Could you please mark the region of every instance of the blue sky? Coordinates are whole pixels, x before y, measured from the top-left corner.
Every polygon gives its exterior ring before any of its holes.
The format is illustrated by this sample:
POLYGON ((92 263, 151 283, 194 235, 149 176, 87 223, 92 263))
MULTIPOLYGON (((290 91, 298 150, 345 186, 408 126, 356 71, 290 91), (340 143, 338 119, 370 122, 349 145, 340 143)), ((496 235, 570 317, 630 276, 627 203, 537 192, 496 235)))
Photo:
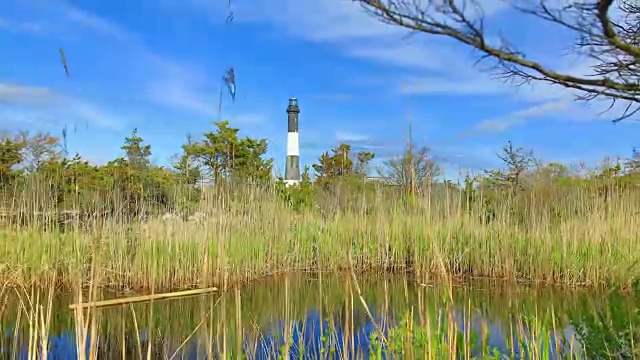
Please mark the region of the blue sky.
MULTIPOLYGON (((137 1, 5 0, 0 16, 0 130, 45 130, 59 135, 65 123, 69 129, 68 148, 99 164, 122 154, 119 146, 134 127, 151 144, 155 159, 159 164, 178 151, 188 132, 196 136, 210 129, 216 120, 221 76, 230 65, 236 70, 237 94, 235 102, 225 93, 222 116, 247 135, 268 138, 278 169, 283 169, 286 145, 286 105, 289 97, 298 97, 300 106, 301 161, 303 165, 313 163, 321 152, 345 140, 368 145, 382 157, 399 153, 406 139, 410 118, 415 140, 430 147, 452 177, 461 170, 498 166, 495 153, 510 139, 518 146, 530 148, 543 160, 596 164, 606 156, 628 157, 633 146, 638 146, 639 123, 610 124, 613 113, 598 116, 608 103, 575 104, 569 91, 541 84, 516 88, 493 79, 474 64, 472 51, 446 39, 417 35, 407 37, 404 30, 377 22, 349 0, 233 0, 234 21, 227 24, 228 0, 145 0, 137 1), (57 48, 64 48, 72 78, 65 77, 57 48)), ((588 61, 569 54, 570 35, 506 8, 500 0, 486 0, 487 28, 491 36, 504 35, 533 58, 554 68, 581 75, 589 71, 588 61)))

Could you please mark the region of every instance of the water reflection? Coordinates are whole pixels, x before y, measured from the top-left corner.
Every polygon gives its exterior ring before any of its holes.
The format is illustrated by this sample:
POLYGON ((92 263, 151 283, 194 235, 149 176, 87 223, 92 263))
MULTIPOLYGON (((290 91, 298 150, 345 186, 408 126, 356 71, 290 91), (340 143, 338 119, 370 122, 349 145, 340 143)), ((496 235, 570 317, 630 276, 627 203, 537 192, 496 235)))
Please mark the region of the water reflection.
MULTIPOLYGON (((496 349, 506 358, 559 358, 571 352, 575 358, 633 358, 640 328, 639 297, 616 293, 604 294, 553 289, 504 288, 492 283, 475 283, 454 288, 450 298, 447 289, 409 283, 404 279, 361 279, 362 297, 371 310, 375 323, 370 320, 346 277, 287 276, 255 283, 239 291, 173 300, 103 309, 95 313, 97 328, 96 354, 99 359, 136 358, 151 352, 151 358, 199 359, 208 357, 233 358, 240 352, 248 359, 272 359, 288 352, 290 359, 345 358, 368 358, 383 349, 396 350, 395 355, 410 350, 419 355, 427 349, 454 352, 460 357, 487 355, 496 349), (386 341, 383 347, 376 329, 381 330, 386 341)), ((28 359, 29 329, 27 316, 15 300, 7 305, 1 316, 0 358, 28 359)), ((77 359, 74 314, 66 309, 71 297, 62 295, 56 299, 50 331, 49 359, 77 359)), ((380 358, 387 357, 383 350, 380 358)))

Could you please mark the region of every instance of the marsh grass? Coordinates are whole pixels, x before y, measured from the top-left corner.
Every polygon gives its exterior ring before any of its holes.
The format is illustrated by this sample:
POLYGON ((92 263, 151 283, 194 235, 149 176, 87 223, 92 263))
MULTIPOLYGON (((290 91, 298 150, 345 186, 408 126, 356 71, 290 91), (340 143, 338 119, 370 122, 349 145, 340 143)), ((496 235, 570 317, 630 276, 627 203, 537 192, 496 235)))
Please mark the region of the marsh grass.
MULTIPOLYGON (((16 299, 17 309, 14 313, 16 317, 13 329, 9 329, 15 334, 19 333, 20 324, 24 321, 26 322, 26 341, 21 342, 20 345, 26 346, 27 359, 32 360, 39 359, 44 360, 48 359, 49 351, 49 333, 52 320, 53 303, 55 292, 54 285, 44 289, 34 287, 28 288, 20 287, 14 288, 10 288, 5 284, 0 291, 0 298, 2 302, 0 309, 0 319, 5 320, 7 306, 10 298, 16 299), (15 297, 10 297, 10 292, 14 293, 15 297), (26 317, 23 321, 22 315, 26 317)), ((13 358, 17 357, 18 342, 21 337, 15 336, 10 347, 12 351, 3 355, 8 355, 13 358)), ((0 326, 0 330, 4 340, 7 328, 0 326)), ((0 348, 6 348, 4 341, 0 341, 0 348)))
MULTIPOLYGON (((640 190, 611 188, 604 199, 600 190, 587 187, 565 190, 537 188, 516 195, 476 194, 471 202, 459 190, 436 188, 410 198, 381 187, 335 191, 321 195, 311 207, 293 211, 271 187, 239 186, 204 189, 198 209, 203 219, 192 221, 184 220, 181 214, 171 217, 152 216, 148 218, 94 217, 87 225, 43 226, 42 215, 32 221, 10 222, 0 229, 0 277, 11 284, 56 283, 69 289, 79 283, 88 286, 93 258, 99 260, 98 274, 101 286, 123 291, 153 289, 157 291, 206 286, 205 282, 225 288, 230 284, 288 271, 334 271, 349 269, 349 256, 353 257, 353 269, 357 272, 408 272, 418 281, 427 282, 435 275, 449 274, 453 277, 485 277, 511 281, 628 288, 636 284, 639 275, 640 239, 640 190)), ((33 213, 55 214, 44 186, 37 186, 11 199, 12 211, 27 217, 33 213)), ((86 193, 78 201, 88 213, 99 214, 99 202, 86 193)), ((120 201, 114 191, 112 203, 120 201)))

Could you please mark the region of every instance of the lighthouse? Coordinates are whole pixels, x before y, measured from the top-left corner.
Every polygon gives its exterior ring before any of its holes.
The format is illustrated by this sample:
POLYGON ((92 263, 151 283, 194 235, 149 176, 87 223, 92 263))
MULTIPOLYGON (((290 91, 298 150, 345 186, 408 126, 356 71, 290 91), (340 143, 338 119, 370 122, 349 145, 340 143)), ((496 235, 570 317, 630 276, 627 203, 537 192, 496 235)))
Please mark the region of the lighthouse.
POLYGON ((295 185, 299 183, 300 177, 299 154, 299 144, 298 121, 298 115, 300 112, 296 98, 290 98, 289 103, 287 108, 288 120, 287 149, 286 160, 285 175, 284 179, 287 186, 295 185))

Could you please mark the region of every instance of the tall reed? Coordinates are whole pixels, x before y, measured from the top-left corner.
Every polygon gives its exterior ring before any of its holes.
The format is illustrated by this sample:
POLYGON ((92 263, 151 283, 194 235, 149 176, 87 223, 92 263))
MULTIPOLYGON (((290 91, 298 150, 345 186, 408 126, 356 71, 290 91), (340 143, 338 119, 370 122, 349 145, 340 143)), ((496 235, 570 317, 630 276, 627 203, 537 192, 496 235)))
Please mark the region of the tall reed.
MULTIPOLYGON (((64 229, 42 227, 42 216, 31 221, 11 221, 0 229, 0 281, 16 284, 45 283, 55 278, 59 285, 71 288, 78 283, 88 284, 92 259, 99 259, 97 271, 103 286, 124 291, 149 289, 162 290, 203 286, 203 281, 218 286, 285 271, 306 270, 347 270, 351 253, 354 271, 408 271, 423 281, 430 275, 445 273, 457 276, 487 277, 506 280, 610 287, 635 285, 640 274, 640 218, 639 214, 640 191, 633 189, 616 190, 604 200, 599 191, 588 188, 575 188, 568 192, 536 188, 516 196, 477 193, 471 203, 458 189, 434 189, 411 199, 382 188, 357 191, 345 189, 318 196, 312 206, 299 210, 289 207, 271 187, 239 186, 231 188, 226 187, 205 189, 197 209, 201 216, 186 221, 181 214, 130 220, 100 214, 81 226, 70 225, 64 229)), ((31 214, 55 208, 55 204, 48 203, 46 189, 35 187, 14 197, 11 211, 31 214)), ((121 201, 114 192, 114 203, 121 201)), ((95 214, 100 203, 94 202, 95 214)))

